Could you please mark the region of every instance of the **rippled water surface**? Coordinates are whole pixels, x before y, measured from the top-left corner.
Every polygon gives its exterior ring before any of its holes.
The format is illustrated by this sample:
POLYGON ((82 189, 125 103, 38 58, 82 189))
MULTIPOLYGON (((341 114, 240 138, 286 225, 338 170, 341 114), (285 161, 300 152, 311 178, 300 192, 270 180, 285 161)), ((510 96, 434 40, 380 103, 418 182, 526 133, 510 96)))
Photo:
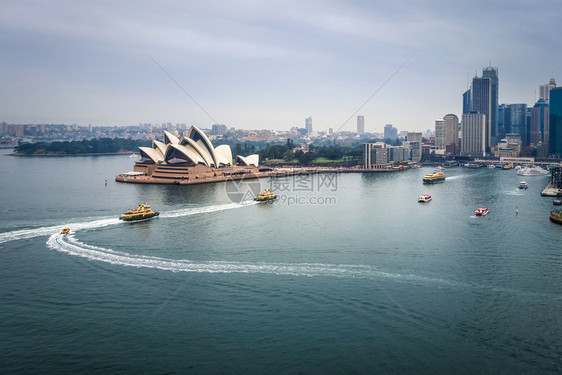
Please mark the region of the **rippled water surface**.
POLYGON ((235 203, 224 183, 195 186, 164 186, 117 184, 113 176, 132 169, 133 160, 124 156, 61 158, 17 158, 0 155, 2 203, 0 210, 0 298, 0 373, 96 372, 174 373, 562 373, 562 275, 561 227, 548 221, 553 199, 539 197, 549 177, 528 177, 529 189, 519 191, 516 171, 451 168, 444 184, 422 185, 421 178, 430 168, 387 174, 348 174, 261 182, 263 188, 273 185, 282 198, 276 204, 235 203), (125 223, 116 219, 122 211, 146 201, 162 214, 156 219, 138 223, 125 223), (483 204, 491 210, 486 217, 475 217, 473 211, 483 204), (426 192, 434 197, 430 203, 417 203, 417 197, 426 192), (58 233, 67 224, 73 232, 66 237, 58 233))

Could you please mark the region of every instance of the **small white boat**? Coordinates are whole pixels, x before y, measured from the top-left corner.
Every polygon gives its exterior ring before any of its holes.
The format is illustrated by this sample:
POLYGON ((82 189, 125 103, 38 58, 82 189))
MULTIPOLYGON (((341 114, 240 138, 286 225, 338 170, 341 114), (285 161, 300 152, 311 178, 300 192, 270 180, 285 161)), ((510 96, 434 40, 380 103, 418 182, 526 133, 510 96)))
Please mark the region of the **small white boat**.
POLYGON ((481 207, 477 209, 476 208, 475 212, 474 212, 476 216, 484 216, 488 214, 489 212, 489 210, 485 207, 481 207))
POLYGON ((419 196, 418 202, 422 202, 423 203, 431 201, 432 199, 431 195, 426 194, 419 196))
POLYGON ((519 184, 519 189, 527 189, 528 187, 528 186, 527 182, 523 180, 523 182, 522 180, 519 184))
POLYGON ((544 169, 539 166, 535 166, 537 167, 527 167, 517 170, 517 174, 523 176, 541 176, 549 174, 549 171, 544 169))
POLYGON ((135 154, 132 154, 128 157, 131 158, 138 158, 139 156, 135 154))

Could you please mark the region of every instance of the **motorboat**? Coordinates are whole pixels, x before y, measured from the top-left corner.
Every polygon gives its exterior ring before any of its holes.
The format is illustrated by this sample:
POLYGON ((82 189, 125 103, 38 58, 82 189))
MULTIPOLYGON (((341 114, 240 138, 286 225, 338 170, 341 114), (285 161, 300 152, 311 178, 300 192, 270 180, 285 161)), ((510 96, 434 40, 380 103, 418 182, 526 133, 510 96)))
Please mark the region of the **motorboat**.
POLYGON ((432 174, 428 174, 423 177, 423 183, 426 184, 432 184, 436 183, 445 182, 444 181, 446 177, 444 173, 440 172, 437 172, 432 174))
POLYGON ((432 199, 431 195, 426 194, 419 196, 418 202, 422 202, 423 203, 431 201, 432 199))
POLYGON ((61 234, 64 234, 65 235, 69 233, 70 231, 70 229, 68 227, 64 227, 61 232, 61 234))
POLYGON ((153 211, 150 206, 150 205, 146 203, 142 203, 135 209, 131 209, 122 214, 118 219, 125 221, 140 221, 149 219, 158 216, 160 212, 153 211))
POLYGON ((519 184, 519 189, 527 189, 528 187, 528 183, 525 181, 521 181, 519 184))
POLYGON ((558 224, 562 224, 562 211, 558 210, 554 210, 556 211, 551 211, 550 216, 550 220, 558 224))
POLYGON ((517 173, 518 175, 527 176, 541 176, 549 174, 549 171, 544 169, 539 166, 535 166, 537 167, 525 167, 518 170, 517 173))
POLYGON ((434 172, 440 172, 444 169, 443 168, 442 166, 438 166, 434 168, 434 172))
POLYGON ((276 200, 278 197, 278 196, 274 194, 274 192, 268 189, 265 190, 265 191, 257 195, 254 199, 255 201, 264 202, 268 202, 276 200))
POLYGON ((477 209, 476 208, 475 212, 474 212, 476 216, 484 216, 488 214, 489 212, 489 210, 485 207, 481 207, 477 209))

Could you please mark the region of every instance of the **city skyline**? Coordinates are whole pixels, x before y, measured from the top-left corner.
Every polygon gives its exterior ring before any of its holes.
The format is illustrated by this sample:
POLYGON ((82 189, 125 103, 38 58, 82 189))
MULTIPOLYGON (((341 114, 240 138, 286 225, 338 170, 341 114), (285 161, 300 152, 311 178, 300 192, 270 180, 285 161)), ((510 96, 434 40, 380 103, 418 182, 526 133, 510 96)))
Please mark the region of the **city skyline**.
POLYGON ((409 2, 367 4, 336 1, 327 3, 267 2, 200 3, 167 1, 155 7, 130 2, 108 5, 101 2, 84 3, 77 7, 67 2, 8 1, 0 4, 0 39, 5 57, 0 61, 0 121, 11 123, 64 123, 100 126, 171 122, 210 128, 214 123, 242 129, 286 129, 304 126, 306 117, 314 118, 314 130, 355 130, 357 114, 365 117, 365 132, 381 132, 389 122, 401 130, 424 131, 447 113, 462 115, 462 96, 472 78, 488 65, 499 68, 499 103, 525 103, 530 107, 537 101, 539 88, 559 73, 562 54, 557 41, 562 27, 555 19, 562 9, 558 3, 540 7, 522 2, 509 7, 481 2, 462 4, 435 1, 428 5, 409 2))

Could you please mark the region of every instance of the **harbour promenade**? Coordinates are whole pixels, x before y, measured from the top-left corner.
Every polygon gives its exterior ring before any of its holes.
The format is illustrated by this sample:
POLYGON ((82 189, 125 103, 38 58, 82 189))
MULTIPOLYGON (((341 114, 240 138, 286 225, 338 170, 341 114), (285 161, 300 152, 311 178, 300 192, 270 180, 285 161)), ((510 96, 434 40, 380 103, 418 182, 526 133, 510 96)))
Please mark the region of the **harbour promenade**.
POLYGON ((116 182, 143 184, 164 184, 189 185, 222 182, 227 181, 261 178, 278 177, 326 173, 379 173, 400 172, 410 168, 401 168, 369 169, 353 167, 281 167, 239 168, 226 170, 191 167, 183 168, 177 167, 158 172, 145 170, 142 165, 136 165, 134 171, 123 173, 115 177, 116 182))

